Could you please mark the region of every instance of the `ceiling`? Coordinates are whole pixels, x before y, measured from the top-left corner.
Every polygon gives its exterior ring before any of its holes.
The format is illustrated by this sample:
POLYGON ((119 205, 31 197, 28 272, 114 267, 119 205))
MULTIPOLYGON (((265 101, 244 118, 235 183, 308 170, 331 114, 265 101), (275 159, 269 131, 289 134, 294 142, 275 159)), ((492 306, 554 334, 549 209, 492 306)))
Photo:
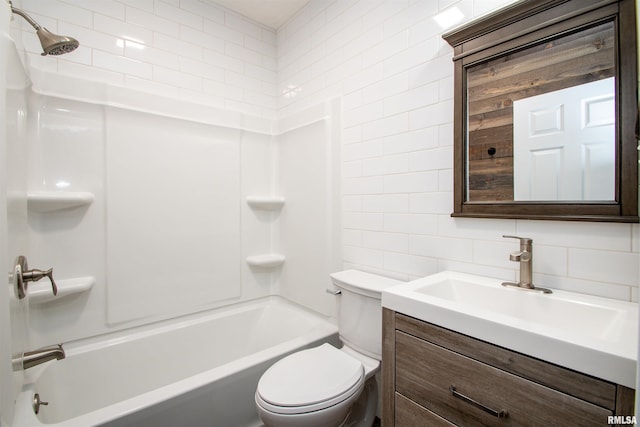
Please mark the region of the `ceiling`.
POLYGON ((241 14, 253 20, 261 23, 273 29, 277 29, 282 25, 300 9, 310 1, 308 0, 212 0, 216 3, 241 14))

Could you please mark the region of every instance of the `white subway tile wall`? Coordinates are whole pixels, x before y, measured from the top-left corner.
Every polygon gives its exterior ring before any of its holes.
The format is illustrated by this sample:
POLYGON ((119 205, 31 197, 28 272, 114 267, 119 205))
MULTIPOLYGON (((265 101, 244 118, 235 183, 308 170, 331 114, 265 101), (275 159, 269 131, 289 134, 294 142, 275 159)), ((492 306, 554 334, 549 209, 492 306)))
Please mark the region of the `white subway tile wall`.
POLYGON ((14 5, 23 9, 50 31, 75 37, 80 41, 80 47, 71 55, 44 58, 40 56, 41 49, 31 27, 19 18, 13 22, 23 30, 21 38, 28 53, 29 61, 36 67, 64 74, 205 104, 271 119, 277 118, 277 80, 276 31, 206 0, 14 0, 14 5))
POLYGON ((453 194, 452 176, 453 160, 453 77, 452 50, 441 37, 444 31, 433 18, 439 13, 455 7, 464 14, 467 21, 512 1, 506 0, 313 0, 278 32, 278 88, 280 93, 294 86, 297 90, 293 96, 278 96, 279 114, 284 116, 334 96, 341 96, 343 101, 343 241, 345 265, 406 280, 449 269, 515 280, 518 274, 518 264, 509 261, 509 253, 518 249, 517 241, 503 239, 502 234, 518 234, 534 238, 534 280, 547 286, 625 300, 638 300, 638 225, 623 224, 451 218, 453 194))
POLYGON ((518 266, 507 258, 518 247, 515 241, 502 239, 502 234, 518 234, 534 238, 534 280, 548 286, 625 300, 638 300, 639 225, 540 221, 452 218, 452 158, 453 82, 452 49, 440 38, 444 31, 433 18, 438 14, 455 6, 465 17, 461 24, 514 0, 312 0, 277 32, 220 7, 210 0, 15 0, 16 6, 22 6, 48 29, 79 37, 81 46, 76 53, 56 58, 43 58, 31 29, 21 22, 22 40, 33 64, 48 70, 208 104, 269 118, 284 117, 334 97, 342 97, 342 162, 343 256, 345 265, 406 280, 448 269, 516 280, 518 266))

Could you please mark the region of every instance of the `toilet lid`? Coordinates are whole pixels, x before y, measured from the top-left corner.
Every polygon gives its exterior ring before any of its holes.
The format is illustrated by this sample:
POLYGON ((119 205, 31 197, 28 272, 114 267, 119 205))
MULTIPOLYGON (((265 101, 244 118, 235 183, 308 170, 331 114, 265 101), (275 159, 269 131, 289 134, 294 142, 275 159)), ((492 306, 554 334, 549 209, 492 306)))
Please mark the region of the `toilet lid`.
POLYGON ((257 387, 257 391, 261 399, 273 405, 284 407, 294 407, 311 405, 332 399, 354 388, 364 377, 364 370, 361 362, 327 343, 317 347, 297 352, 282 359, 270 367, 262 376, 257 387))

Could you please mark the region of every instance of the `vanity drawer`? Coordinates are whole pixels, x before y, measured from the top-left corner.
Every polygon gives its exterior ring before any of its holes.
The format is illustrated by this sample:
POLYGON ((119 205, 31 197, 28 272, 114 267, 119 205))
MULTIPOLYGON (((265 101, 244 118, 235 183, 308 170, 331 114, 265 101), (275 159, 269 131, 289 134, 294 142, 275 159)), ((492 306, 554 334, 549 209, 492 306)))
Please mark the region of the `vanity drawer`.
POLYGON ((556 365, 461 334, 396 312, 395 319, 396 328, 409 334, 491 366, 580 399, 611 410, 616 410, 616 395, 618 388, 615 384, 556 365))
POLYGON ((395 427, 422 427, 426 426, 433 427, 454 427, 455 425, 398 393, 395 393, 395 427))
POLYGON ((584 401, 466 357, 397 330, 395 336, 396 355, 395 366, 396 391, 422 406, 455 424, 467 426, 496 425, 503 426, 544 426, 557 425, 560 420, 568 425, 599 426, 605 424, 612 411, 584 401), (502 411, 506 414, 502 418, 497 415, 502 411))

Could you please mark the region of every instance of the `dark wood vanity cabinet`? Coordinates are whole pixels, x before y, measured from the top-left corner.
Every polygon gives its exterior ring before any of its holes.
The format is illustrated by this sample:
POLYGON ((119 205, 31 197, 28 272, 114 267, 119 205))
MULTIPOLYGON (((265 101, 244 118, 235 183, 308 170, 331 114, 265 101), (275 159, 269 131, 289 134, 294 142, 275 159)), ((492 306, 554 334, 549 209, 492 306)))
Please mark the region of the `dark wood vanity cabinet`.
POLYGON ((383 389, 383 426, 527 426, 602 426, 607 424, 611 415, 634 415, 634 390, 533 358, 384 308, 383 321, 383 356, 382 367, 383 389))

